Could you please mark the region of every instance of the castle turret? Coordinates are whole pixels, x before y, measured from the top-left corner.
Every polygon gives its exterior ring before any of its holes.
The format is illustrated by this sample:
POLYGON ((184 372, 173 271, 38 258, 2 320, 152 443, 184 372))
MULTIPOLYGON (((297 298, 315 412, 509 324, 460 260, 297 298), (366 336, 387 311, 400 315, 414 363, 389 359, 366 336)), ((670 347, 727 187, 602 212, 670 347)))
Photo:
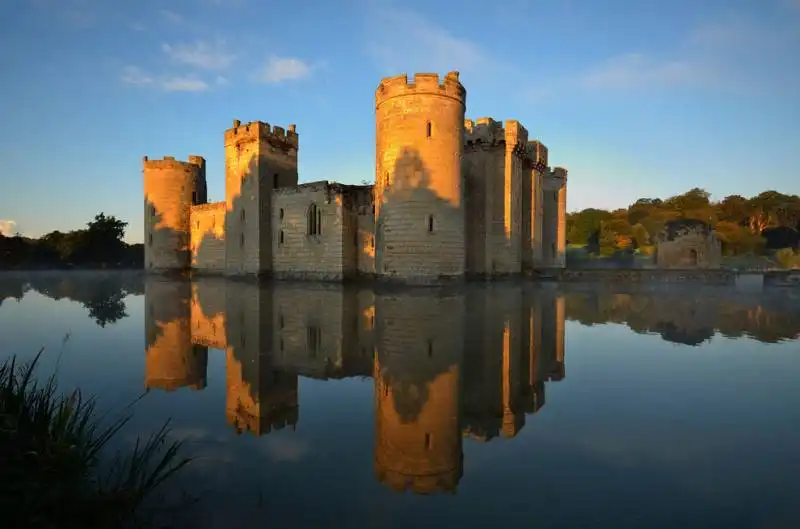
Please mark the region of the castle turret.
POLYGON ((296 186, 298 182, 297 162, 299 139, 294 125, 290 125, 287 130, 281 127, 258 121, 242 125, 239 120, 234 120, 232 128, 225 131, 225 162, 226 210, 225 226, 226 242, 226 270, 228 274, 254 274, 271 272, 272 252, 272 190, 281 187, 296 186))
POLYGON ((191 156, 188 162, 179 161, 170 156, 159 160, 143 159, 144 187, 144 195, 145 268, 149 270, 172 270, 189 268, 191 263, 190 236, 190 205, 204 203, 206 199, 205 160, 198 156, 191 156))
POLYGON ((375 196, 376 226, 376 274, 406 281, 426 280, 439 277, 463 277, 465 270, 465 216, 461 169, 463 146, 466 92, 459 80, 458 72, 449 72, 441 83, 438 74, 416 74, 411 83, 405 75, 383 79, 376 91, 376 175, 375 196))
POLYGON ((556 166, 553 170, 548 170, 543 179, 543 249, 543 266, 563 268, 566 264, 565 252, 566 248, 566 199, 567 169, 556 166))

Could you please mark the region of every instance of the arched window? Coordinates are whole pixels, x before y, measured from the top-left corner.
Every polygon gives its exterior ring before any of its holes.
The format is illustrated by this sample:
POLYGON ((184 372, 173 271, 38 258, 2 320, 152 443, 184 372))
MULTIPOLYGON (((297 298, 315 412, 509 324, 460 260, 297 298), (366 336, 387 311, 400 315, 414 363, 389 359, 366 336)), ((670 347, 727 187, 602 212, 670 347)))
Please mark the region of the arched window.
POLYGON ((429 138, 431 137, 432 131, 432 124, 429 120, 426 124, 426 137, 429 138))
POLYGON ((322 213, 316 204, 311 204, 308 210, 307 219, 307 235, 320 235, 322 231, 322 213))

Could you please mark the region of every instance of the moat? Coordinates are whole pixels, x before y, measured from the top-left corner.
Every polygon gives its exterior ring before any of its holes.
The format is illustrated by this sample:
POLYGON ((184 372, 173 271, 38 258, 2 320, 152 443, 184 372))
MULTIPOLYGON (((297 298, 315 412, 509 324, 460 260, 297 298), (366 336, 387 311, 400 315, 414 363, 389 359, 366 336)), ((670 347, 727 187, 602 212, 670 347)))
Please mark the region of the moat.
POLYGON ((43 372, 58 368, 60 385, 96 394, 101 408, 120 408, 146 391, 120 443, 131 443, 171 419, 175 437, 186 440, 185 451, 198 458, 171 485, 202 499, 181 513, 192 528, 306 527, 391 528, 423 527, 588 528, 800 528, 800 407, 800 290, 777 288, 749 292, 721 286, 646 286, 569 283, 467 285, 458 289, 395 289, 388 291, 310 283, 261 285, 207 277, 193 282, 146 278, 142 273, 78 273, 0 274, 0 355, 31 358, 44 346, 43 372))

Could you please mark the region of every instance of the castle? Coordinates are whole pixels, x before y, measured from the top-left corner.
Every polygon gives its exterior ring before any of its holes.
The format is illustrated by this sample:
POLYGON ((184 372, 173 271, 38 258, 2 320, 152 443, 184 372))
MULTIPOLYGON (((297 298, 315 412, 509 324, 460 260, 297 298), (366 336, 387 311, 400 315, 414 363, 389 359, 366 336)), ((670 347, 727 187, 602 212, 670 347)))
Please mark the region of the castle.
POLYGON ((361 275, 409 282, 513 275, 565 265, 566 169, 548 167, 548 150, 540 141, 529 140, 527 130, 517 121, 498 122, 490 118, 465 120, 466 92, 456 72, 449 72, 442 81, 437 74, 416 74, 411 83, 405 74, 383 79, 376 91, 376 160, 375 185, 347 185, 325 181, 298 184, 299 137, 293 124, 286 129, 258 121, 242 125, 238 119, 225 133, 225 201, 207 202, 205 159, 191 155, 186 163, 168 156, 161 160, 144 159, 145 225, 145 269, 153 271, 188 270, 229 275, 252 274, 284 278, 343 280, 361 275))

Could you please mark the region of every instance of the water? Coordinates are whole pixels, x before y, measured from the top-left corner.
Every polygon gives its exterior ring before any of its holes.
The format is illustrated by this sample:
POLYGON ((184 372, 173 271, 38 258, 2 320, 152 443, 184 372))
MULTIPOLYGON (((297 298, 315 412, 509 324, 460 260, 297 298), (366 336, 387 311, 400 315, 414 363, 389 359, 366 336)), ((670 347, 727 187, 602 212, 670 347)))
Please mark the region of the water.
POLYGON ((194 528, 289 527, 405 528, 410 527, 679 528, 800 528, 800 406, 800 291, 790 289, 759 292, 720 288, 630 288, 583 285, 471 286, 460 291, 398 290, 383 292, 307 284, 267 287, 209 279, 194 283, 144 279, 139 274, 0 275, 0 354, 30 357, 45 346, 44 372, 57 368, 64 388, 78 386, 97 395, 104 407, 121 407, 149 388, 120 444, 129 443, 171 419, 175 437, 187 440, 186 452, 201 457, 181 475, 180 485, 203 499, 191 509, 194 528))

